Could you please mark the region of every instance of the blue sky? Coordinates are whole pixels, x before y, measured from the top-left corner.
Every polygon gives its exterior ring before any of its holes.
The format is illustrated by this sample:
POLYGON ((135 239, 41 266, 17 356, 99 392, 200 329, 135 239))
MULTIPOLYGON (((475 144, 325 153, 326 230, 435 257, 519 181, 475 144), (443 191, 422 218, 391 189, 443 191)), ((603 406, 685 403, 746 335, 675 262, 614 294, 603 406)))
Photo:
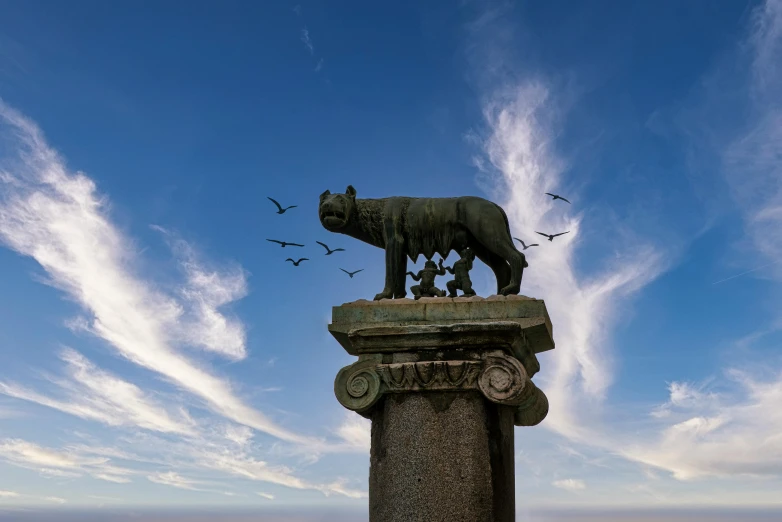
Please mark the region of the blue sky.
MULTIPOLYGON (((518 513, 551 506, 598 507, 764 506, 778 503, 782 469, 782 376, 780 299, 782 270, 782 1, 704 2, 483 2, 475 1, 418 3, 296 2, 167 2, 153 8, 95 2, 3 2, 0 23, 0 441, 0 506, 136 506, 357 507, 367 504, 368 424, 340 407, 333 395, 333 377, 351 359, 326 332, 332 306, 379 293, 383 279, 383 251, 322 230, 316 212, 318 194, 355 185, 359 197, 481 195, 503 205, 515 236, 531 240, 535 230, 572 232, 530 251, 521 293, 545 299, 554 324, 556 351, 544 353, 536 380, 551 400, 551 414, 539 427, 516 430, 518 513), (292 253, 264 241, 268 237, 307 244, 300 253, 311 260, 296 268, 283 261, 292 253), (267 196, 298 207, 278 216, 267 196), (327 258, 316 240, 347 249, 327 258), (543 192, 561 192, 573 205, 547 200, 543 192), (365 270, 350 280, 338 268, 365 270)), ((473 280, 480 296, 492 293, 490 271, 479 265, 473 280)))

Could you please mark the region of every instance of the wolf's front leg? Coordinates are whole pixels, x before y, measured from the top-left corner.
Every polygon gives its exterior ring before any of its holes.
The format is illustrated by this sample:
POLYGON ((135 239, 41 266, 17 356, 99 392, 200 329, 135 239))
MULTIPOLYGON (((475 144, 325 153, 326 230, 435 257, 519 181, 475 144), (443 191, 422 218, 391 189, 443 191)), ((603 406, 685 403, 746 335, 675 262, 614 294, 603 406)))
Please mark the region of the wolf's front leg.
POLYGON ((384 290, 380 293, 378 295, 377 293, 373 300, 391 299, 393 298, 393 290, 388 288, 384 288, 384 290))
MULTIPOLYGON (((374 300, 390 299, 395 296, 395 292, 399 279, 399 275, 397 271, 400 267, 398 260, 398 251, 401 250, 399 241, 395 239, 389 239, 386 244, 385 257, 386 266, 385 285, 383 291, 375 296, 374 300)), ((405 266, 401 267, 402 271, 402 276, 403 282, 406 275, 406 262, 405 266)))

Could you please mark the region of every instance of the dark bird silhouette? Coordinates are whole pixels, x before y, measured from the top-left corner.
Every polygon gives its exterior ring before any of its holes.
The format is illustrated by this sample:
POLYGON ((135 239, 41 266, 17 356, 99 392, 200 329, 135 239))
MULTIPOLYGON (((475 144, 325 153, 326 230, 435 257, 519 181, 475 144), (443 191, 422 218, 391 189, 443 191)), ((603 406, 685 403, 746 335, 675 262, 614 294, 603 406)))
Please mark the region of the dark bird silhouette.
POLYGON ((294 243, 290 243, 282 241, 270 239, 267 239, 267 241, 275 243, 280 244, 283 248, 287 246, 291 246, 302 247, 306 245, 294 243))
POLYGON ((364 270, 363 269, 357 270, 353 272, 349 272, 341 268, 339 269, 341 270, 350 276, 351 280, 355 274, 360 272, 364 270))
POLYGON ((301 258, 297 261, 292 260, 294 259, 289 258, 285 260, 288 261, 292 262, 294 266, 298 267, 301 262, 306 260, 310 260, 307 258, 301 258))
POLYGON ((330 249, 327 245, 319 241, 316 241, 316 243, 324 247, 327 251, 328 252, 324 255, 330 255, 335 252, 344 251, 346 250, 343 248, 330 249))
POLYGON ((564 232, 556 234, 547 234, 540 232, 535 231, 537 232, 536 233, 548 238, 549 241, 553 241, 553 238, 559 236, 569 233, 569 231, 564 232))
POLYGON ((544 193, 547 195, 551 196, 553 199, 554 200, 560 199, 570 204, 571 202, 565 198, 555 194, 549 193, 544 193))
POLYGON ((278 208, 277 214, 283 214, 288 210, 292 208, 296 208, 297 206, 298 205, 294 205, 284 208, 280 205, 277 201, 270 197, 266 197, 268 199, 274 203, 278 208))
POLYGON ((524 241, 518 238, 514 238, 515 240, 520 242, 523 248, 523 250, 525 250, 531 247, 535 246, 539 246, 539 244, 534 244, 526 245, 524 241))

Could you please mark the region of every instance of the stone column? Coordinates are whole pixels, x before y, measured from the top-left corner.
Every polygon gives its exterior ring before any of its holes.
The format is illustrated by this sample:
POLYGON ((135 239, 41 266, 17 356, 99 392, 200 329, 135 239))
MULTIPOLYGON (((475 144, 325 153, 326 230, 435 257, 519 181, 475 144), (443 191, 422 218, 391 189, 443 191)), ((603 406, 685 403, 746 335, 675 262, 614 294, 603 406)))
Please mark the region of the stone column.
POLYGON ((540 368, 535 354, 553 348, 552 327, 543 301, 520 296, 493 297, 403 299, 353 302, 334 308, 329 330, 349 354, 358 356, 358 361, 340 370, 335 381, 335 394, 342 405, 372 420, 369 489, 370 522, 458 521, 473 522, 511 522, 515 520, 513 426, 531 426, 541 422, 548 412, 547 398, 530 379, 540 368))

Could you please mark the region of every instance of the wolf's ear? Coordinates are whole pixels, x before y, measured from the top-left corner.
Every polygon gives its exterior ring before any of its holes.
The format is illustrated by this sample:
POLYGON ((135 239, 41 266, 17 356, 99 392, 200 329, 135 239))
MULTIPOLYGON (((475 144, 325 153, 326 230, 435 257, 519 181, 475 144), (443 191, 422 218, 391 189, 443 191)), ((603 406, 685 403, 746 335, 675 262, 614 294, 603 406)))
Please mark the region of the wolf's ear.
POLYGON ((346 194, 351 197, 354 198, 355 198, 357 193, 355 188, 351 185, 349 185, 346 190, 346 194))
POLYGON ((320 199, 321 201, 326 197, 331 194, 329 190, 327 190, 320 195, 320 199))

